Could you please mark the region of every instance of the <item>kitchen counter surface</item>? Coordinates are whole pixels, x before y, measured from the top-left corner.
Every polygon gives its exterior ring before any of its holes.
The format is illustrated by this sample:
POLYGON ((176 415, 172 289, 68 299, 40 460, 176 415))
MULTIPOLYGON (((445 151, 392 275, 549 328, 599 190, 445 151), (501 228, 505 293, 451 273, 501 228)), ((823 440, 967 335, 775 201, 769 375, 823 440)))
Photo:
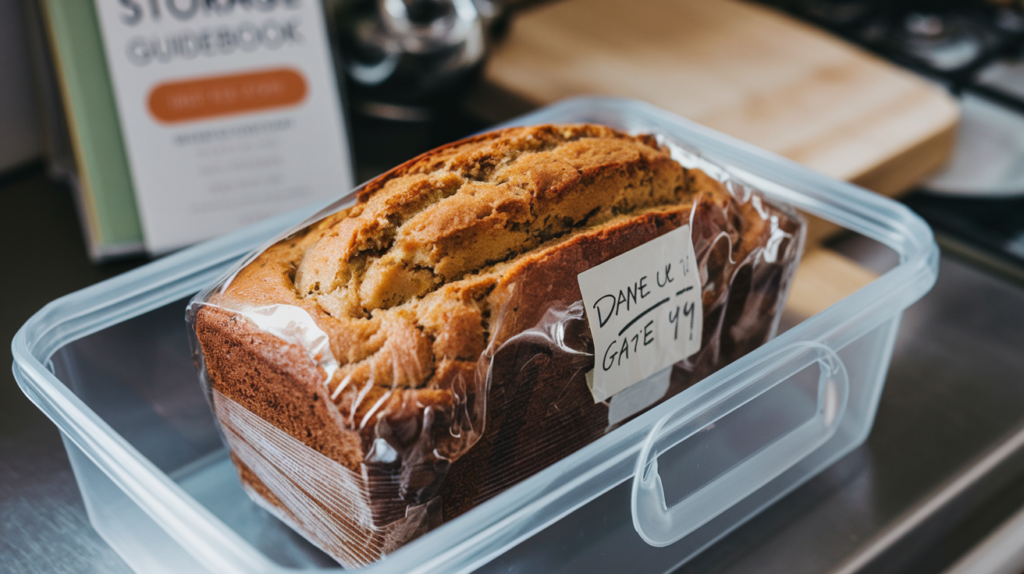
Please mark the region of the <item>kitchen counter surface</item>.
MULTIPOLYGON (((934 290, 906 312, 873 431, 867 443, 684 566, 681 572, 940 572, 1024 503, 1024 358, 1024 288, 946 255, 934 290)), ((57 429, 25 398, 8 370, 0 382, 0 571, 16 573, 69 572, 118 574, 131 571, 90 526, 57 429)), ((24 321, 51 300, 131 268, 140 261, 94 267, 87 259, 67 188, 48 180, 40 167, 0 178, 0 244, 7 246, 7 270, 0 286, 0 338, 8 342, 24 321)), ((870 268, 883 269, 890 263, 879 249, 854 239, 839 240, 834 247, 870 268)), ((523 544, 523 553, 545 542, 539 537, 523 544)), ((632 524, 610 524, 608 528, 632 528, 632 524)))

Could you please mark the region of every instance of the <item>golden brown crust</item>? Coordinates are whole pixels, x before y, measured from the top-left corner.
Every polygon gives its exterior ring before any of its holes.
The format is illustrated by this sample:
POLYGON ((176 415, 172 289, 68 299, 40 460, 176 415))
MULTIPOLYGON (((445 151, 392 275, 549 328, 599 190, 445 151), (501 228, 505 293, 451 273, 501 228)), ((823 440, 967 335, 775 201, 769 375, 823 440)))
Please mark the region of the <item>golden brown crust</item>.
MULTIPOLYGON (((546 310, 580 300, 576 274, 688 223, 701 261, 706 343, 685 373, 672 376, 676 391, 766 340, 774 319, 767 313, 783 293, 783 264, 762 267, 749 277, 740 272, 771 232, 765 211, 798 237, 798 223, 770 207, 737 202, 723 186, 698 170, 684 170, 650 137, 631 137, 597 125, 522 127, 490 133, 445 146, 397 167, 364 187, 355 206, 333 215, 270 247, 243 269, 212 302, 227 307, 285 304, 303 308, 327 335, 338 367, 331 379, 296 346, 283 343, 222 307, 203 307, 196 316, 196 327, 213 387, 281 429, 351 469, 391 477, 404 500, 417 505, 434 496, 445 474, 444 513, 448 519, 600 436, 607 429, 607 409, 594 403, 581 376, 593 366, 586 318, 568 322, 567 335, 581 352, 573 354, 528 342, 505 343, 540 323, 546 310), (380 438, 397 451, 399 462, 381 464, 372 450, 380 438), (468 451, 464 431, 479 431, 486 414, 485 436, 468 451)), ((379 496, 394 500, 394 490, 379 496)))
POLYGON ((531 254, 559 248, 560 242, 578 234, 622 223, 632 214, 654 209, 679 208, 687 193, 683 169, 649 139, 630 137, 601 126, 577 125, 510 129, 457 142, 411 161, 366 185, 359 204, 269 248, 235 277, 221 298, 250 305, 289 304, 304 308, 331 339, 331 349, 341 365, 329 388, 343 415, 364 429, 376 402, 394 388, 436 386, 432 378, 439 361, 474 360, 487 344, 487 294, 501 279, 501 269, 530 261, 531 254))

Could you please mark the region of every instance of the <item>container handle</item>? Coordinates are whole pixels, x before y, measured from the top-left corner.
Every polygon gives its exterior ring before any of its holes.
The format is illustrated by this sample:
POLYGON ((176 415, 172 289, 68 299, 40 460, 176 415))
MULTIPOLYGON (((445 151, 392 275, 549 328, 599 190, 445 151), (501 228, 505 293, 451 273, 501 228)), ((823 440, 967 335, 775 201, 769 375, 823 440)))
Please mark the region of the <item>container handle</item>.
POLYGON ((831 348, 817 342, 805 341, 784 348, 762 360, 753 367, 763 373, 738 388, 713 399, 702 408, 667 413, 650 431, 638 458, 633 481, 631 507, 634 526, 641 538, 651 546, 664 547, 683 538, 771 481, 830 439, 837 430, 845 412, 849 391, 848 374, 840 358, 831 348), (820 369, 816 408, 812 417, 779 435, 776 439, 670 508, 667 507, 662 480, 658 471, 656 443, 666 444, 659 452, 671 449, 817 362, 820 369))

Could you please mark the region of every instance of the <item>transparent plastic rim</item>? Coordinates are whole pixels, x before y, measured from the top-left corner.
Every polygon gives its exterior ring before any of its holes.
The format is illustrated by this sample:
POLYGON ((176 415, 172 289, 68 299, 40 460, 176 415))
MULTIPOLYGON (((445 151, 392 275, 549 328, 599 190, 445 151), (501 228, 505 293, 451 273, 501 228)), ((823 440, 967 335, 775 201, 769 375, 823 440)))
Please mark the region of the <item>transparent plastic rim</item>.
MULTIPOLYGON (((930 229, 916 214, 896 202, 814 172, 798 164, 638 101, 588 96, 564 101, 505 124, 514 125, 594 121, 633 131, 656 130, 684 142, 771 197, 880 242, 897 252, 900 263, 870 284, 636 419, 453 521, 438 528, 360 572, 469 572, 555 521, 632 477, 639 450, 653 425, 667 413, 706 405, 743 379, 746 370, 774 351, 803 340, 839 349, 901 312, 931 288, 937 276, 939 252, 930 229)), ((75 340, 194 293, 215 280, 234 261, 281 231, 318 211, 318 206, 295 211, 198 245, 54 301, 31 317, 12 340, 13 371, 21 389, 78 447, 167 532, 212 572, 295 572, 272 562, 188 495, 75 396, 46 366, 55 350, 75 340)))

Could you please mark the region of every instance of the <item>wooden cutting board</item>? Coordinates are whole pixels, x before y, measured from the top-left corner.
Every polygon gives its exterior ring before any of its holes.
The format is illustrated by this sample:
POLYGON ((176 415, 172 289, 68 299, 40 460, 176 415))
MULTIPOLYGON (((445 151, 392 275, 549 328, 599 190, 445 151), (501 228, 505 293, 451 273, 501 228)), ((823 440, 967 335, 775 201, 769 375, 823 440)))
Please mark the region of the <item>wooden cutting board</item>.
MULTIPOLYGON (((515 13, 508 37, 496 47, 486 70, 487 82, 538 105, 576 95, 606 94, 640 99, 794 160, 812 168, 890 196, 903 192, 945 162, 951 150, 959 115, 957 104, 944 90, 831 35, 766 7, 732 0, 556 0, 515 13)), ((811 244, 835 228, 813 221, 810 236, 811 244)))
MULTIPOLYGON (((891 196, 904 192, 949 158, 959 117, 958 105, 943 89, 818 29, 763 6, 731 0, 557 0, 516 13, 508 37, 496 47, 486 70, 487 83, 538 106, 582 94, 602 94, 637 98, 789 158, 827 174, 891 196)), ((822 310, 877 277, 839 254, 823 249, 810 249, 802 261, 786 311, 800 320, 822 310)), ((809 247, 838 229, 831 224, 810 218, 809 247)))

